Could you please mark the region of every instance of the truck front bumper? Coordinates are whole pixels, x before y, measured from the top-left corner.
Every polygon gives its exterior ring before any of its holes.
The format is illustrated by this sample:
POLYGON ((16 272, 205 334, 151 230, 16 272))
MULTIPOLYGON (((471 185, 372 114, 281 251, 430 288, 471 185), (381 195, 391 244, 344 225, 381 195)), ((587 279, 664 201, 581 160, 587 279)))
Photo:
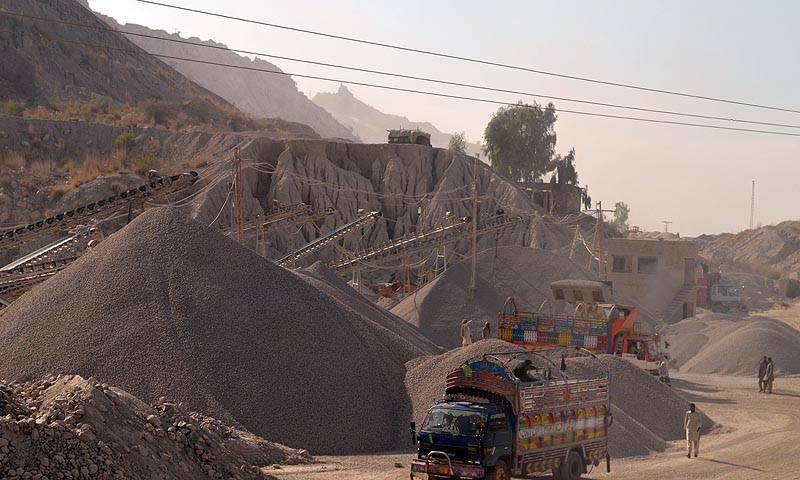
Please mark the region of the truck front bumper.
POLYGON ((413 460, 411 467, 411 479, 415 480, 464 479, 480 479, 484 478, 484 468, 478 465, 472 465, 457 463, 447 464, 449 463, 420 460, 413 460))

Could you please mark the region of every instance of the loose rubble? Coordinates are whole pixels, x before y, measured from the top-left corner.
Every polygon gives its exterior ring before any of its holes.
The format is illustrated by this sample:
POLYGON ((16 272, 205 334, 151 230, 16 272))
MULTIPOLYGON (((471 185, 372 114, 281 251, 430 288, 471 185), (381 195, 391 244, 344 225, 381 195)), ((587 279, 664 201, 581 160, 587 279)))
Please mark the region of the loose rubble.
POLYGON ((0 479, 201 479, 272 479, 261 470, 269 465, 307 463, 312 460, 306 451, 287 448, 226 425, 218 420, 188 410, 184 404, 161 399, 150 406, 124 391, 96 381, 72 375, 46 377, 40 381, 21 383, 0 382, 0 479))

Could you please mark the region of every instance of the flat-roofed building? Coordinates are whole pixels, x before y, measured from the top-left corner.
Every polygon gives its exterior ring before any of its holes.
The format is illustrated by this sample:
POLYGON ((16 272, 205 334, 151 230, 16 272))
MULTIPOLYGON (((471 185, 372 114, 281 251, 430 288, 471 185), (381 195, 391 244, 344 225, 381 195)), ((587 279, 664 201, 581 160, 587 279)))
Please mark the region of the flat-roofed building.
POLYGON ((655 316, 667 322, 672 322, 694 315, 696 298, 695 291, 695 272, 698 260, 699 248, 697 242, 677 239, 667 240, 620 238, 609 238, 607 242, 608 253, 607 277, 612 283, 614 291, 633 299, 655 316))

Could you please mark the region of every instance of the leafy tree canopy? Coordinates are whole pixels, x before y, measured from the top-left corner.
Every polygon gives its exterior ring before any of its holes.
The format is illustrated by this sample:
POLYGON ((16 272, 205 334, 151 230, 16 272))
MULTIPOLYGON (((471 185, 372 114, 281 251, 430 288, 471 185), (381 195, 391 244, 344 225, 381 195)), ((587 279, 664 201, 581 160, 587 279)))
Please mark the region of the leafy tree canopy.
POLYGON ((557 118, 554 105, 550 103, 544 108, 537 104, 527 105, 521 103, 512 106, 502 107, 493 115, 484 132, 486 146, 484 151, 488 156, 492 166, 495 170, 513 180, 523 182, 537 182, 543 174, 552 171, 556 140, 554 125, 557 118))

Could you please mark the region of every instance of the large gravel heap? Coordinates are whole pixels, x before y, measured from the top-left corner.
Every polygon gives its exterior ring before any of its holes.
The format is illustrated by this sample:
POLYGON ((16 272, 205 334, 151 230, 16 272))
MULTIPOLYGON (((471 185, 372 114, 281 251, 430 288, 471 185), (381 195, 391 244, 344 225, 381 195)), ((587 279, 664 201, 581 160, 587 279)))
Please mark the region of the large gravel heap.
POLYGON ((671 360, 674 367, 685 373, 756 376, 759 364, 763 356, 773 357, 776 372, 784 374, 800 374, 800 332, 783 322, 760 316, 744 316, 709 313, 704 313, 667 327, 662 332, 670 345, 671 360))
MULTIPOLYGON (((118 386, 150 403, 163 395, 184 402, 192 408, 239 425, 265 438, 318 453, 338 454, 390 450, 405 447, 410 404, 403 385, 406 359, 421 351, 419 347, 398 348, 406 336, 403 330, 379 328, 298 276, 240 247, 237 243, 173 210, 164 207, 146 212, 60 273, 20 298, 0 318, 0 378, 31 380, 52 372, 76 373, 118 386)), ((410 336, 407 341, 415 345, 420 339, 410 336)))
MULTIPOLYGON (((568 359, 567 375, 574 378, 597 378, 611 372, 611 396, 614 421, 610 430, 610 452, 613 457, 624 457, 646 454, 667 449, 669 441, 681 439, 685 434, 682 421, 689 402, 673 389, 665 385, 652 376, 618 357, 602 355, 598 360, 587 358, 568 359)), ((415 421, 420 424, 428 408, 440 398, 444 390, 446 374, 470 358, 488 353, 503 352, 523 352, 523 348, 498 340, 482 340, 464 348, 458 348, 437 356, 420 357, 407 362, 406 386, 412 401, 415 421)), ((708 431, 715 426, 706 416, 704 430, 708 431)), ((547 364, 535 361, 539 366, 547 364)))
POLYGON ((59 376, 22 384, 0 382, 0 477, 11 479, 55 479, 59 478, 106 479, 146 479, 163 478, 191 480, 200 478, 241 479, 274 478, 264 473, 276 464, 306 463, 311 460, 307 453, 268 442, 251 434, 230 427, 215 419, 187 410, 183 404, 160 400, 151 406, 123 391, 91 379, 87 381, 78 376, 59 376))

